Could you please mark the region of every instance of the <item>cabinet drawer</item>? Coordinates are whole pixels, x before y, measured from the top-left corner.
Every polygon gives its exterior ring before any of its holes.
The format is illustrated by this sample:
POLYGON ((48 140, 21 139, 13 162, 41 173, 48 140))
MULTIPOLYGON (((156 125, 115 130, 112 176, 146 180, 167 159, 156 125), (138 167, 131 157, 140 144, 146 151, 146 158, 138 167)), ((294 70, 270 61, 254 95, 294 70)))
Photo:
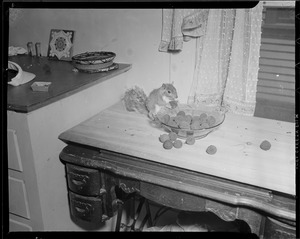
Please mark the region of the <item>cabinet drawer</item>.
POLYGON ((69 192, 70 206, 71 214, 74 218, 94 223, 101 222, 102 220, 102 201, 100 198, 94 197, 87 197, 76 194, 70 191, 69 192))
POLYGON ((66 165, 67 169, 67 174, 68 186, 70 190, 76 193, 88 196, 95 196, 100 195, 100 190, 101 186, 100 181, 100 173, 98 170, 81 167, 69 164, 66 165))

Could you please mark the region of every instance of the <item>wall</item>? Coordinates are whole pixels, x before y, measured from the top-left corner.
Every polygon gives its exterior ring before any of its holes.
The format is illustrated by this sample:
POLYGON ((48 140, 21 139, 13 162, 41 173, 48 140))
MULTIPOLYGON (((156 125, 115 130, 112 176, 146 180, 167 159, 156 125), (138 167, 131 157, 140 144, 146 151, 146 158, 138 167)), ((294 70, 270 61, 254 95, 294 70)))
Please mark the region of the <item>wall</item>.
MULTIPOLYGON (((188 95, 189 89, 188 87, 193 75, 194 47, 195 42, 191 41, 184 44, 184 52, 172 55, 158 51, 161 35, 162 9, 135 10, 125 9, 120 10, 94 9, 20 9, 10 23, 9 34, 9 46, 20 46, 25 48, 28 41, 41 42, 41 50, 44 57, 47 53, 50 33, 50 29, 60 29, 75 30, 74 54, 90 51, 98 51, 103 50, 116 52, 117 56, 115 62, 132 63, 132 69, 126 73, 126 82, 113 86, 111 80, 105 83, 106 87, 101 85, 86 91, 91 92, 83 98, 72 96, 61 101, 44 108, 39 112, 29 115, 31 122, 32 139, 36 144, 35 157, 39 159, 36 163, 38 181, 41 200, 42 211, 45 229, 51 231, 70 230, 75 231, 84 229, 84 227, 75 225, 70 219, 68 205, 64 168, 60 161, 58 156, 64 145, 58 138, 59 133, 90 117, 109 103, 116 101, 122 91, 134 85, 141 86, 147 94, 154 88, 158 87, 164 82, 174 82, 181 100, 188 95), (50 131, 46 127, 43 132, 34 130, 36 128, 41 128, 44 121, 40 118, 47 118, 48 123, 54 122, 54 109, 59 112, 61 107, 68 110, 60 114, 60 124, 50 131), (86 113, 78 115, 78 108, 74 109, 63 105, 73 105, 84 107, 86 113), (41 144, 48 145, 46 151, 38 148, 41 144), (96 102, 87 99, 99 99, 103 98, 103 102, 96 102), (103 92, 102 87, 112 89, 111 91, 103 92), (113 94, 110 92, 118 92, 113 94)), ((112 219, 95 230, 112 230, 114 226, 114 219, 112 219)), ((80 95, 85 95, 84 91, 80 95)))
POLYGON ((189 86, 192 81, 194 64, 195 41, 184 43, 184 51, 179 54, 169 54, 158 51, 161 36, 162 18, 162 9, 156 9, 54 9, 22 9, 10 24, 9 35, 9 45, 26 47, 26 43, 30 41, 35 42, 41 42, 42 48, 42 54, 46 56, 49 41, 50 29, 59 29, 76 30, 75 37, 74 54, 90 51, 98 51, 103 50, 116 52, 117 56, 115 60, 117 62, 131 63, 133 66, 129 73, 128 78, 127 87, 137 85, 143 88, 147 94, 153 89, 159 87, 162 83, 174 81, 175 87, 178 89, 179 101, 186 102, 189 91, 189 86))
MULTIPOLYGON (((153 89, 158 87, 164 82, 173 82, 178 91, 179 101, 182 103, 186 103, 193 77, 195 54, 195 39, 184 43, 183 50, 180 54, 170 54, 157 51, 160 42, 162 25, 162 9, 14 9, 18 13, 11 18, 9 33, 9 45, 26 47, 26 43, 30 41, 34 42, 38 41, 42 43, 42 54, 46 56, 49 40, 50 29, 67 29, 76 31, 74 50, 74 54, 90 51, 106 50, 115 52, 117 55, 115 62, 121 62, 130 63, 134 66, 128 73, 128 81, 125 83, 127 88, 137 85, 143 88, 147 94, 153 89)), ((280 120, 293 121, 294 110, 289 113, 290 117, 276 118, 280 109, 273 113, 265 109, 264 104, 259 97, 255 116, 280 120)), ((280 4, 291 4, 293 7, 293 2, 280 2, 280 4)), ((266 5, 272 5, 268 1, 266 5)))
POLYGON ((294 19, 295 13, 295 8, 291 6, 289 7, 281 8, 270 6, 263 9, 263 18, 260 54, 257 91, 256 98, 257 103, 254 116, 279 120, 284 121, 295 122, 295 39, 295 23, 294 19))

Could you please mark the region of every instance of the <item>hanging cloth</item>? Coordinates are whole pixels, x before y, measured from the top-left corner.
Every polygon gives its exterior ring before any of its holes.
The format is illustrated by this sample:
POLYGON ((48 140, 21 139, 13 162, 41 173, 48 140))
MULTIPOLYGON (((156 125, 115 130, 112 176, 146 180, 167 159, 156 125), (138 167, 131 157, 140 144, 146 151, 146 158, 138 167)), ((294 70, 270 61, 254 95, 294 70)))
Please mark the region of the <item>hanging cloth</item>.
POLYGON ((164 52, 175 51, 181 51, 183 47, 183 41, 189 41, 191 38, 196 37, 203 36, 205 32, 205 27, 208 15, 209 10, 193 9, 163 9, 163 25, 162 30, 161 41, 159 47, 159 51, 164 52))
POLYGON ((241 9, 236 10, 236 16, 232 46, 231 58, 228 73, 227 81, 223 99, 223 105, 230 111, 240 114, 252 116, 254 115, 256 100, 256 93, 259 64, 259 59, 261 40, 261 32, 262 12, 263 4, 260 2, 255 8, 243 10, 241 9))
POLYGON ((262 2, 260 2, 253 9, 239 9, 235 10, 231 9, 214 9, 210 10, 208 17, 206 30, 204 36, 196 39, 196 58, 194 75, 188 100, 188 104, 204 104, 210 106, 223 106, 229 111, 240 114, 253 116, 255 110, 258 67, 261 36, 262 2))
POLYGON ((196 57, 194 74, 190 92, 188 99, 188 104, 203 104, 207 106, 220 106, 223 96, 227 75, 227 70, 229 63, 232 40, 232 35, 235 11, 236 10, 227 10, 211 9, 209 13, 207 24, 206 32, 204 36, 196 39, 196 57))

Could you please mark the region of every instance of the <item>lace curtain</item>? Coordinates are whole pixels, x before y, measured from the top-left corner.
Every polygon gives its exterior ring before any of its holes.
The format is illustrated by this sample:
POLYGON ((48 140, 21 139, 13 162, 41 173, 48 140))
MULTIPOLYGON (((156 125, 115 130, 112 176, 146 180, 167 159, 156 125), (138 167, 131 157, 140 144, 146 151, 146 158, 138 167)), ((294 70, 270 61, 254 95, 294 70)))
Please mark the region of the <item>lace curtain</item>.
POLYGON ((259 63, 259 54, 261 38, 262 2, 260 2, 253 9, 220 9, 200 10, 190 9, 186 10, 182 9, 178 10, 163 10, 163 21, 162 40, 158 50, 163 51, 180 51, 183 47, 183 42, 196 36, 196 57, 193 81, 190 90, 187 104, 204 104, 208 106, 223 106, 229 111, 240 114, 253 116, 256 102, 256 94, 257 78, 259 63))

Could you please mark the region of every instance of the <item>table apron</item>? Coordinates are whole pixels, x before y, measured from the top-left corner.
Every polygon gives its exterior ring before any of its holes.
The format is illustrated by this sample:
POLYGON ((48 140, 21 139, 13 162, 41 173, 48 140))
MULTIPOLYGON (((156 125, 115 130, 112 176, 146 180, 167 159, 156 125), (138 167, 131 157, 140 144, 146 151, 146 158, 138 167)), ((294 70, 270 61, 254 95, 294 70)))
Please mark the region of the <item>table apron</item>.
MULTIPOLYGON (((117 177, 126 178, 130 181, 134 181, 136 186, 135 191, 139 191, 144 196, 154 201, 153 185, 173 190, 177 192, 183 193, 191 196, 192 201, 197 201, 194 196, 240 207, 246 207, 261 211, 265 213, 269 216, 293 222, 295 222, 295 198, 289 195, 283 195, 269 190, 224 179, 204 174, 197 172, 171 166, 127 155, 95 148, 85 147, 69 144, 60 154, 60 159, 65 163, 69 163, 89 168, 94 168, 100 171, 113 173, 117 177), (152 196, 148 191, 152 192, 152 196)), ((202 199, 199 199, 199 211, 201 207, 202 199)), ((184 207, 179 203, 181 207, 190 210, 189 206, 184 207)), ((156 197, 156 201, 163 201, 156 197)), ((124 182, 122 187, 126 189, 124 182)))

